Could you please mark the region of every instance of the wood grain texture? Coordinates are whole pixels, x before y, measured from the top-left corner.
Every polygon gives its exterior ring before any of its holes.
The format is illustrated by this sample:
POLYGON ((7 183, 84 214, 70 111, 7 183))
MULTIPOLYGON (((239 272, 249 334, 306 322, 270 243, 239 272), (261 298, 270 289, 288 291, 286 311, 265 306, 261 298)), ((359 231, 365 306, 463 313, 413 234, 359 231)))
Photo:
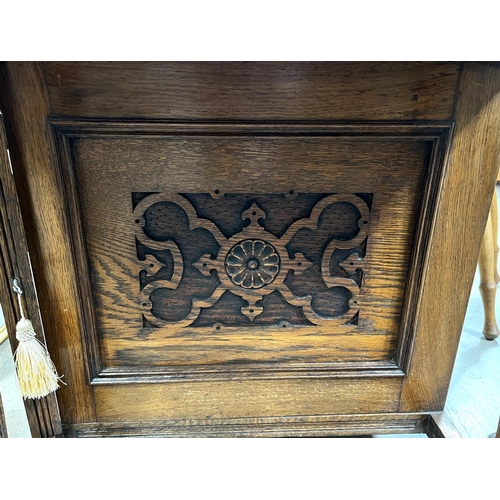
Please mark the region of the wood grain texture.
POLYGON ((396 411, 402 380, 395 378, 390 379, 344 380, 323 380, 319 379, 291 380, 228 380, 220 382, 195 382, 159 384, 139 384, 115 386, 95 386, 94 391, 98 421, 104 422, 123 421, 212 419, 229 418, 253 418, 283 416, 298 416, 336 414, 387 413, 396 411))
POLYGON ((216 419, 182 420, 163 422, 140 421, 133 424, 129 422, 108 422, 67 425, 64 429, 65 435, 70 438, 77 437, 201 437, 207 438, 230 437, 333 437, 360 436, 369 437, 374 434, 407 434, 424 432, 427 426, 428 416, 421 414, 409 414, 405 415, 395 414, 353 414, 341 416, 332 415, 289 417, 216 419))
POLYGON ((445 175, 453 128, 451 127, 441 132, 436 138, 433 144, 429 166, 426 171, 418 224, 415 233, 412 256, 401 320, 401 331, 396 354, 396 364, 407 374, 415 341, 414 335, 418 318, 420 301, 425 290, 422 286, 423 272, 433 242, 431 236, 436 217, 437 207, 441 200, 441 187, 445 175))
MULTIPOLYGON (((19 204, 18 194, 9 162, 7 144, 2 114, 0 116, 0 239, 2 291, 2 308, 8 331, 11 332, 10 344, 13 352, 17 349, 18 342, 14 335, 16 322, 21 318, 16 295, 12 289, 12 279, 16 276, 23 290, 22 299, 27 316, 32 322, 39 341, 45 343, 44 331, 37 294, 33 278, 30 259, 24 226, 19 204)), ((57 400, 54 393, 41 400, 25 400, 25 406, 32 435, 36 437, 49 437, 61 434, 62 430, 57 400)))
POLYGON ((429 438, 463 438, 463 437, 453 423, 449 416, 444 412, 434 413, 429 415, 428 420, 427 427, 425 432, 429 438))
POLYGON ((434 242, 429 253, 422 285, 425 290, 420 306, 415 348, 409 374, 404 383, 400 411, 439 411, 443 409, 477 262, 481 243, 497 176, 500 156, 500 69, 491 66, 475 64, 466 64, 461 79, 456 114, 456 131, 447 172, 441 188, 441 200, 432 234, 434 242))
MULTIPOLYGON (((268 138, 242 138, 238 128, 234 137, 193 136, 200 128, 184 127, 184 137, 169 137, 168 128, 155 139, 116 138, 116 129, 109 138, 98 138, 87 123, 84 137, 77 139, 68 123, 62 129, 72 138, 76 193, 68 192, 68 199, 79 197, 88 252, 100 334, 94 336, 94 344, 99 339, 104 365, 110 368, 133 366, 151 367, 178 365, 180 378, 187 374, 180 366, 218 364, 232 361, 259 362, 316 363, 353 361, 365 363, 387 360, 387 366, 393 363, 413 235, 421 200, 428 159, 427 130, 422 130, 423 137, 374 139, 374 130, 362 129, 369 137, 353 139, 337 137, 300 137, 295 127, 293 138, 281 137, 283 127, 268 138), (362 314, 357 326, 287 329, 260 329, 258 333, 239 327, 218 332, 213 329, 166 327, 140 333, 142 328, 135 243, 132 237, 134 218, 129 212, 130 196, 133 191, 213 192, 223 185, 225 191, 267 193, 270 185, 278 192, 298 191, 373 192, 373 236, 369 238, 366 280, 358 301, 362 314), (259 170, 262 163, 268 165, 265 171, 259 170)), ((72 226, 77 227, 79 209, 75 210, 72 226)), ((393 129, 384 133, 396 134, 393 129)))
POLYGON ((27 225, 48 344, 70 385, 59 392, 62 414, 68 435, 270 435, 329 435, 373 429, 423 428, 424 413, 443 408, 477 257, 491 192, 499 150, 498 127, 498 68, 466 64, 457 94, 459 63, 81 63, 11 64, 4 65, 3 84, 18 185, 22 187, 21 205, 27 225), (206 193, 217 189, 232 193, 373 193, 366 281, 360 306, 370 314, 342 331, 308 331, 308 338, 275 331, 259 331, 259 342, 245 331, 180 334, 170 329, 148 329, 140 319, 138 274, 144 266, 137 254, 131 192, 206 193), (447 163, 447 141, 457 95, 455 142, 447 163), (86 356, 103 362, 94 364, 103 375, 92 388, 88 385, 94 374, 86 356), (95 328, 83 310, 94 302, 96 311, 95 328), (349 370, 358 362, 362 376, 349 377, 349 370), (218 367, 243 361, 233 373, 218 367), (249 376, 256 366, 268 363, 259 376, 249 376), (415 342, 399 343, 403 331, 409 340, 415 331, 415 342), (61 160, 63 176, 59 179, 57 164, 61 160), (405 316, 407 307, 414 308, 414 314, 405 316), (81 232, 72 222, 82 220, 81 232))
POLYGON ((97 118, 105 117, 158 119, 255 120, 446 120, 452 117, 455 91, 459 72, 459 63, 368 63, 236 62, 224 63, 212 62, 196 63, 176 62, 168 63, 112 62, 45 62, 44 67, 52 115, 97 118))
MULTIPOLYGON (((15 273, 9 256, 12 247, 7 244, 9 240, 7 235, 9 234, 4 223, 5 218, 2 214, 2 222, 0 226, 0 292, 2 311, 7 328, 7 332, 15 332, 15 327, 18 320, 18 314, 16 300, 13 293, 11 283, 11 278, 15 273)), ((45 422, 45 417, 43 412, 40 407, 40 401, 37 405, 34 400, 25 400, 24 404, 32 438, 50 437, 52 425, 45 422)), ((49 396, 52 409, 57 411, 51 413, 51 420, 54 416, 54 426, 56 431, 60 432, 60 417, 58 417, 57 400, 55 395, 49 396)), ((8 337, 12 346, 16 345, 17 341, 13 335, 8 337)), ((5 205, 0 204, 5 210, 5 205)))
MULTIPOLYGON (((496 243, 495 238, 497 235, 493 225, 494 218, 492 214, 494 208, 498 212, 498 207, 492 204, 484 233, 480 252, 478 265, 480 274, 480 283, 479 287, 482 299, 484 311, 484 324, 482 332, 484 336, 487 340, 493 340, 499 336, 500 332, 497 324, 496 313, 496 299, 497 283, 495 279, 496 265, 496 257, 495 253, 496 243)), ((495 190, 494 198, 497 196, 495 190)))
POLYGON ((495 284, 500 283, 500 275, 498 271, 498 258, 500 251, 500 247, 498 243, 498 199, 497 194, 495 188, 493 196, 490 210, 490 214, 492 219, 493 237, 494 257, 493 261, 494 263, 494 278, 495 284))
MULTIPOLYGON (((1 68, 1 83, 0 92, 1 104, 5 119, 15 179, 20 198, 20 202, 40 305, 49 350, 60 374, 64 374, 64 381, 69 385, 60 387, 57 394, 63 419, 76 422, 93 420, 93 405, 91 392, 86 384, 84 368, 77 360, 82 359, 82 346, 74 270, 67 229, 55 154, 47 122, 48 104, 41 66, 36 63, 4 63, 1 68)), ((48 411, 44 402, 37 402, 42 413, 48 411)), ((32 316, 36 318, 34 310, 32 316)))

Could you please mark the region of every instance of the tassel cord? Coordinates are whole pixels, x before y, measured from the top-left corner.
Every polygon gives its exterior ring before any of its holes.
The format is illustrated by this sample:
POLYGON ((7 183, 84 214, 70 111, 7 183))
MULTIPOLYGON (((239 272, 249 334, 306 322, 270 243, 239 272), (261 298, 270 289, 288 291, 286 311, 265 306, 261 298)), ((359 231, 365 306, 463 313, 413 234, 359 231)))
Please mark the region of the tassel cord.
POLYGON ((13 288, 17 295, 21 318, 16 326, 16 337, 19 343, 14 354, 15 364, 17 369, 19 386, 22 396, 26 399, 38 399, 46 396, 59 388, 58 382, 64 383, 58 374, 55 366, 50 357, 46 347, 37 337, 32 324, 25 316, 21 297, 22 291, 15 279, 13 288))

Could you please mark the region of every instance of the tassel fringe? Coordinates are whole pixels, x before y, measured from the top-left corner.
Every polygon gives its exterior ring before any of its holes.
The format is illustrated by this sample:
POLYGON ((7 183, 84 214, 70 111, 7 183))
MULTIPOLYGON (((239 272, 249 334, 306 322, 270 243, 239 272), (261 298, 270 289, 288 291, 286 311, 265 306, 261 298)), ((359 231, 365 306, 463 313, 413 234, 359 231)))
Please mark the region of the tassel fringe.
POLYGON ((46 396, 59 388, 59 382, 61 378, 58 374, 55 366, 50 357, 46 348, 37 338, 31 322, 23 316, 16 326, 16 334, 19 344, 14 355, 19 383, 20 392, 24 399, 39 399, 46 396))

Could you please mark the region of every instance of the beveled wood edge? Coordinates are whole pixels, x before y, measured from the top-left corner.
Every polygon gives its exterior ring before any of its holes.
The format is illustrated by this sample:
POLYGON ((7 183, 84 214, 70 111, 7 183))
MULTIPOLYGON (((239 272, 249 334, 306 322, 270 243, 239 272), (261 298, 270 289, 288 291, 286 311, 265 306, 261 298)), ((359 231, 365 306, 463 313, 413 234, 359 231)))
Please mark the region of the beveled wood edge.
POLYGON ((336 415, 291 417, 196 420, 183 421, 103 422, 63 425, 63 436, 70 438, 133 437, 208 438, 307 437, 370 437, 375 434, 425 434, 429 438, 464 438, 444 412, 434 412, 432 413, 396 414, 336 415))
POLYGON ((56 127, 51 127, 55 144, 59 178, 63 191, 66 220, 67 224, 76 276, 78 281, 78 299, 80 303, 78 314, 81 327, 85 374, 89 383, 96 378, 103 368, 101 357, 97 322, 90 278, 90 266, 86 248, 80 210, 70 146, 67 138, 56 127))
POLYGON ((430 413, 428 417, 427 426, 425 432, 429 438, 463 438, 463 437, 451 420, 445 412, 439 412, 435 413, 430 413))
MULTIPOLYGON (((431 247, 422 286, 427 291, 423 294, 421 312, 411 360, 402 388, 399 411, 440 411, 444 409, 473 280, 482 239, 498 171, 498 156, 500 149, 500 137, 498 133, 500 120, 500 73, 499 69, 473 63, 464 65, 457 99, 454 136, 448 160, 449 164, 441 192, 441 200, 433 231, 439 233, 439 244, 431 247)), ((434 233, 430 238, 437 239, 434 233)))
MULTIPOLYGON (((15 325, 19 316, 16 295, 13 291, 10 280, 15 276, 22 281, 24 303, 28 316, 33 324, 39 340, 45 343, 45 336, 29 253, 27 246, 25 229, 19 205, 17 189, 7 156, 8 147, 4 124, 3 116, 0 112, 0 221, 2 240, 0 251, 0 278, 2 282, 0 288, 4 318, 7 326, 12 353, 16 350, 18 342, 15 336, 15 325)), ((33 400, 27 399, 23 401, 32 437, 49 437, 62 433, 61 419, 56 395, 53 393, 39 400, 33 400)))
POLYGON ((138 369, 133 367, 121 367, 105 368, 91 381, 92 385, 143 383, 154 383, 196 381, 205 382, 235 379, 253 380, 271 379, 275 380, 286 379, 302 379, 319 378, 323 379, 404 377, 405 373, 394 364, 383 362, 361 362, 345 363, 318 364, 312 363, 290 364, 284 363, 272 363, 252 364, 241 366, 220 367, 212 369, 206 366, 181 366, 138 369))
POLYGON ((441 181, 444 175, 443 162, 444 151, 448 151, 454 125, 454 121, 372 122, 329 123, 325 122, 188 122, 129 120, 112 121, 63 119, 48 117, 56 146, 61 184, 64 190, 67 224, 69 229, 74 263, 80 285, 79 289, 80 311, 87 382, 92 385, 117 383, 122 384, 143 382, 150 383, 191 380, 214 380, 239 377, 250 378, 302 378, 401 377, 405 375, 411 350, 416 315, 415 311, 421 294, 419 286, 422 274, 421 263, 425 261, 428 243, 426 238, 436 210, 438 202, 436 180, 441 181), (267 366, 260 364, 244 369, 237 367, 223 367, 212 370, 202 367, 166 367, 142 370, 132 367, 109 368, 104 366, 99 349, 99 337, 91 283, 89 277, 89 261, 86 249, 69 140, 73 138, 114 137, 168 137, 169 135, 194 136, 212 135, 217 136, 263 135, 278 136, 344 137, 370 140, 377 139, 426 140, 433 141, 431 159, 425 176, 424 199, 417 224, 417 236, 420 243, 410 259, 408 292, 405 296, 395 363, 389 360, 378 363, 362 362, 317 365, 313 363, 302 364, 300 373, 294 372, 291 364, 281 363, 267 366))
POLYGON ((307 121, 289 120, 243 121, 217 120, 211 121, 189 120, 112 120, 108 118, 96 119, 70 119, 51 116, 48 120, 49 124, 65 136, 70 138, 112 136, 163 137, 171 135, 207 135, 211 136, 227 135, 231 136, 246 135, 257 136, 261 135, 278 136, 309 136, 309 135, 358 138, 411 137, 417 135, 421 138, 435 139, 442 133, 453 127, 454 122, 450 120, 438 121, 341 121, 307 121))
POLYGON ((417 328, 421 301, 424 290, 422 286, 423 278, 427 270, 427 262, 432 240, 436 218, 441 199, 441 189, 448 170, 448 162, 453 136, 454 126, 441 133, 434 142, 428 169, 427 169, 424 181, 424 192, 416 229, 412 255, 410 259, 410 265, 408 279, 402 311, 401 326, 398 346, 396 352, 396 364, 407 374, 415 343, 415 337, 414 333, 417 328))
POLYGON ((64 437, 164 437, 227 438, 246 437, 251 438, 264 437, 340 437, 361 436, 370 437, 374 434, 401 434, 426 433, 429 415, 416 413, 414 414, 376 414, 354 415, 320 415, 291 417, 213 419, 180 421, 176 420, 169 421, 117 422, 104 422, 84 424, 72 424, 64 425, 64 437))

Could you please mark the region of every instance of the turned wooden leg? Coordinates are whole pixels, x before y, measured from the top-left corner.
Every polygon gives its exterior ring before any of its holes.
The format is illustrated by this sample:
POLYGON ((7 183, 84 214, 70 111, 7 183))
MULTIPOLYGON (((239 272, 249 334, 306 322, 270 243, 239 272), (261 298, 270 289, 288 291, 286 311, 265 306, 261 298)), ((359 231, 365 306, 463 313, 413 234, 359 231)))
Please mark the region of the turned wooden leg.
POLYGON ((499 336, 500 332, 497 325, 495 311, 496 286, 495 271, 495 247, 496 249, 493 224, 492 209, 490 211, 480 253, 479 263, 480 277, 480 290, 483 301, 485 316, 485 321, 483 330, 483 334, 487 340, 492 340, 499 336))
POLYGON ((498 270, 498 256, 499 252, 498 237, 498 203, 496 189, 495 189, 494 193, 491 207, 490 211, 492 219, 493 234, 494 252, 494 264, 495 282, 497 285, 500 281, 500 276, 498 270))

